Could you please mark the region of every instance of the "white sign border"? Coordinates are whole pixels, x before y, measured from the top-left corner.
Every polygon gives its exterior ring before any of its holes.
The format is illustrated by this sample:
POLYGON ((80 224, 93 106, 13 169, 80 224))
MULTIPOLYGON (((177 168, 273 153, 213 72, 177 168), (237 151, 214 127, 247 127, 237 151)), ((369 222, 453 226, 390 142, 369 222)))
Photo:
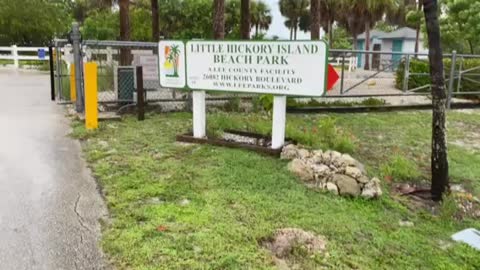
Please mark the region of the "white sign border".
MULTIPOLYGON (((318 98, 326 96, 328 91, 327 89, 328 81, 328 67, 329 47, 327 43, 323 40, 277 40, 273 41, 269 40, 214 40, 210 39, 208 40, 191 40, 183 41, 185 46, 185 52, 184 50, 185 58, 185 82, 186 84, 184 89, 195 91, 201 90, 202 91, 227 92, 233 93, 246 94, 272 95, 275 96, 302 97, 313 97, 318 98), (311 95, 292 95, 276 93, 271 93, 251 91, 241 91, 241 92, 226 90, 204 89, 191 88, 188 84, 188 70, 187 61, 188 63, 187 47, 189 42, 238 42, 245 43, 260 42, 285 43, 289 43, 300 42, 298 43, 306 42, 319 42, 324 43, 325 47, 325 71, 324 78, 325 76, 324 85, 324 89, 323 93, 315 96, 311 95)), ((180 41, 178 40, 169 40, 172 41, 180 41)))

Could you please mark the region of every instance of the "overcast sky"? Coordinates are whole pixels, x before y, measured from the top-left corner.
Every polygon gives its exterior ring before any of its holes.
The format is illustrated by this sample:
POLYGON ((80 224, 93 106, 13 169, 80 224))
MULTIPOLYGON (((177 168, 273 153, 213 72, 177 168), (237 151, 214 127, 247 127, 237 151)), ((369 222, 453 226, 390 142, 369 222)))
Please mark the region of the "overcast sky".
MULTIPOLYGON (((280 0, 262 0, 270 6, 271 12, 273 18, 272 23, 267 34, 268 37, 277 36, 281 39, 289 39, 289 31, 287 27, 285 27, 284 22, 286 19, 281 15, 278 2, 280 0)), ((297 33, 297 40, 306 39, 310 39, 310 33, 305 33, 299 30, 297 33)))

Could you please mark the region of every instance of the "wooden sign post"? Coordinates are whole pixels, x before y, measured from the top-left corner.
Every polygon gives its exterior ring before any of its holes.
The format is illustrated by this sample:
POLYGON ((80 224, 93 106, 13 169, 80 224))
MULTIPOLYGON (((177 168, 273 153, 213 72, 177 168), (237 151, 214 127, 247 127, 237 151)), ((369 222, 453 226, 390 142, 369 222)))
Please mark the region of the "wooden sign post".
POLYGON ((244 93, 274 94, 272 134, 272 148, 277 149, 283 146, 285 138, 286 106, 286 96, 309 97, 319 97, 325 93, 327 81, 327 72, 328 48, 324 41, 274 41, 270 42, 254 41, 189 41, 184 44, 179 41, 160 41, 159 48, 160 82, 162 86, 168 87, 187 88, 193 90, 193 123, 194 137, 199 138, 206 136, 205 91, 222 91, 244 93))

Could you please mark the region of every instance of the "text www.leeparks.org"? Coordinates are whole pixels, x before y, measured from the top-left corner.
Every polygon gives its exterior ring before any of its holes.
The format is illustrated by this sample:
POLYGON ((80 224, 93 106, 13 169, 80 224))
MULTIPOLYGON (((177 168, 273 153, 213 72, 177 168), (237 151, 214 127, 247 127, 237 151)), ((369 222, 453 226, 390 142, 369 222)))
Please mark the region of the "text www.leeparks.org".
POLYGON ((290 90, 288 86, 288 85, 269 84, 259 83, 254 83, 232 82, 228 82, 216 81, 212 84, 216 87, 231 89, 248 89, 269 90, 277 90, 288 91, 290 90))

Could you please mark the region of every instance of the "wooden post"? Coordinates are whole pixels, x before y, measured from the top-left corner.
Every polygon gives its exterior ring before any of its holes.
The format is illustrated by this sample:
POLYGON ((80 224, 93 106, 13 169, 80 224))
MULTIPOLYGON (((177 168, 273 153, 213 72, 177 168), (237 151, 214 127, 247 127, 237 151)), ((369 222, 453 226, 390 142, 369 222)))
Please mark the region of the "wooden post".
POLYGON ((89 62, 85 64, 85 121, 86 129, 98 129, 98 87, 97 68, 97 64, 94 62, 89 62))
POLYGON ((286 115, 286 96, 274 96, 273 104, 272 135, 272 149, 277 149, 283 147, 285 139, 286 115))
POLYGON ((206 114, 205 95, 206 97, 205 91, 193 91, 192 95, 193 101, 193 136, 196 138, 202 138, 206 136, 206 114))
POLYGON ((143 83, 143 70, 142 66, 137 66, 136 69, 137 90, 137 104, 138 120, 142 122, 145 118, 145 97, 143 83))
POLYGON ((12 45, 11 48, 11 52, 14 62, 14 66, 17 70, 19 68, 19 64, 18 49, 16 45, 12 45))

